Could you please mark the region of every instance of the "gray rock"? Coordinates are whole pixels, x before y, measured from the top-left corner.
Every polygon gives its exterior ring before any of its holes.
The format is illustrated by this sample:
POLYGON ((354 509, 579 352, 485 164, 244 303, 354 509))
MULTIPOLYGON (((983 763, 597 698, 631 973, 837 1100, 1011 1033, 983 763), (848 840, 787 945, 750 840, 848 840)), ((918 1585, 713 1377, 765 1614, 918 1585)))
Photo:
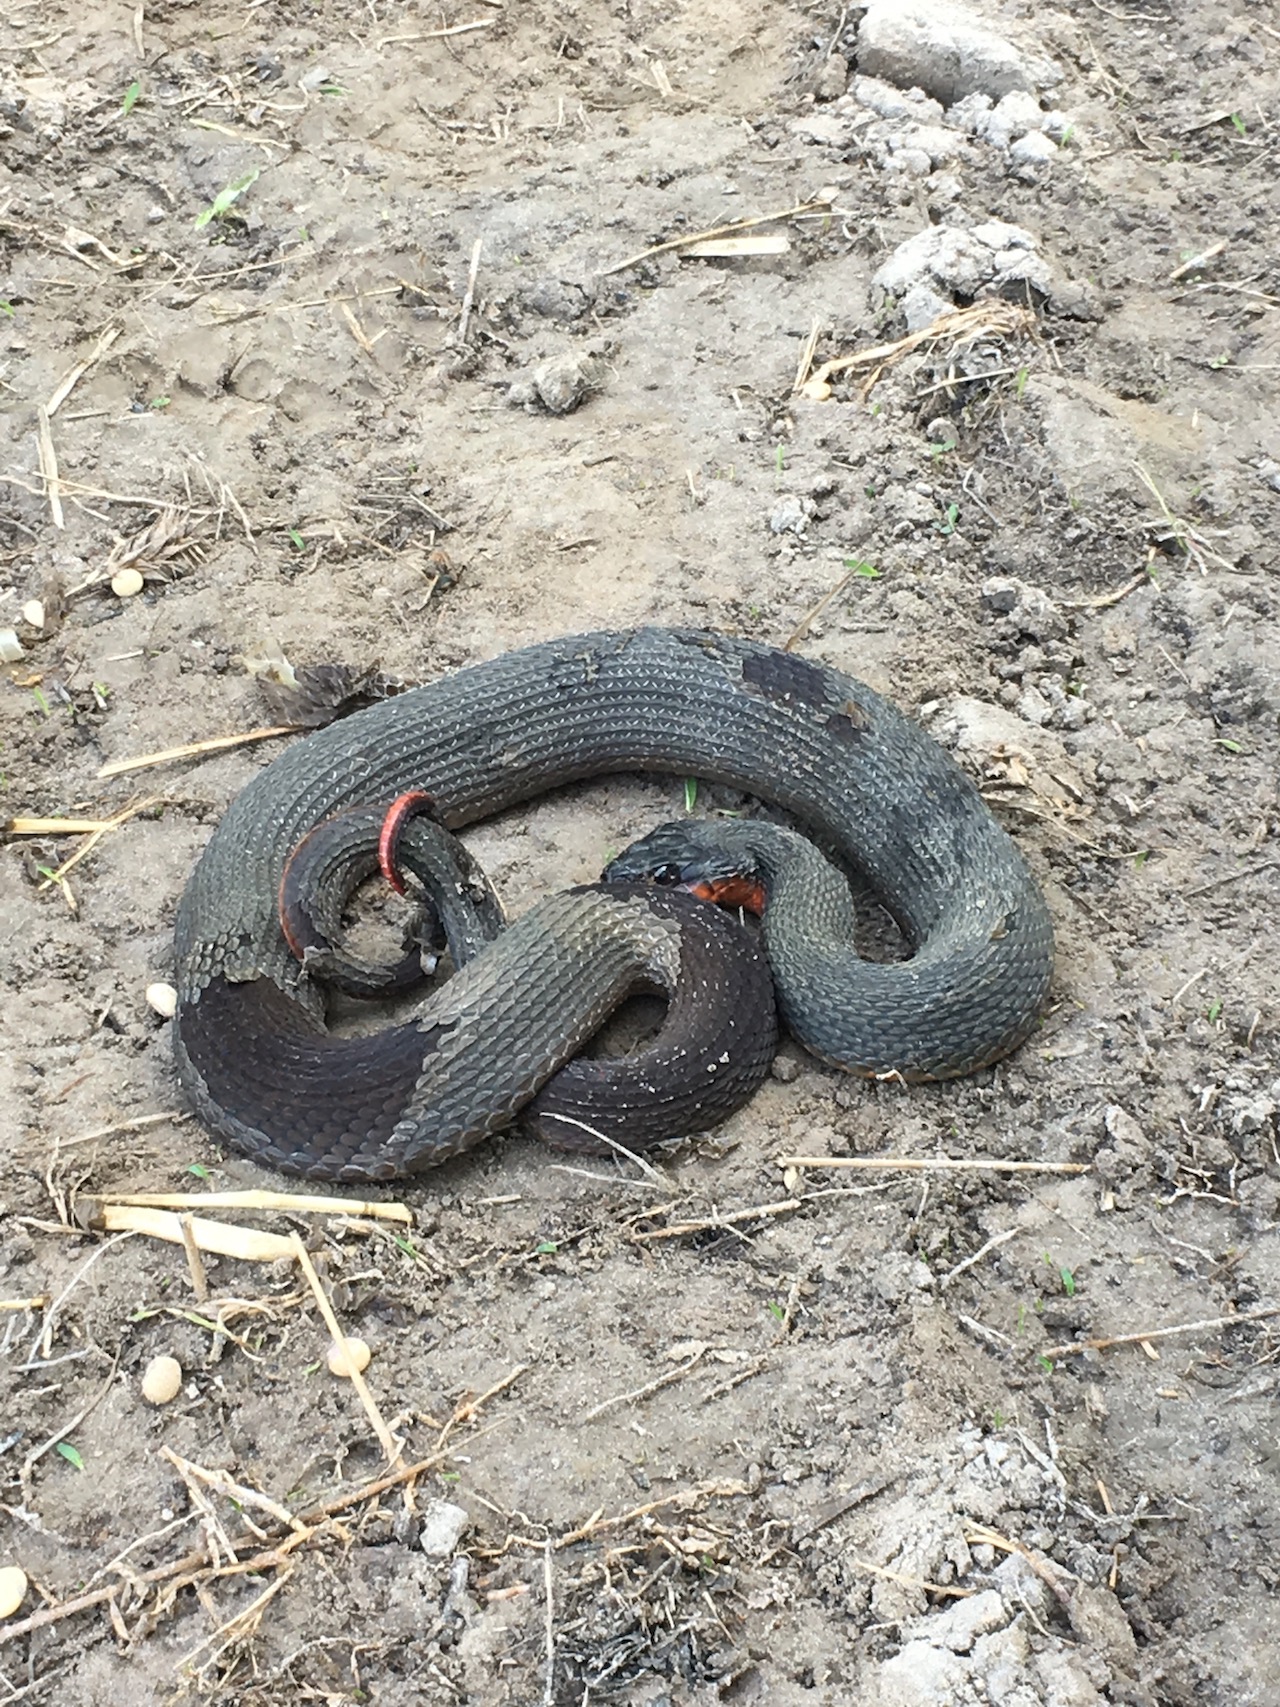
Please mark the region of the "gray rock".
POLYGON ((591 390, 599 388, 603 375, 603 364, 589 357, 572 354, 546 360, 511 385, 508 391, 508 401, 532 410, 540 407, 553 414, 567 414, 579 406, 591 390))
POLYGON ((776 503, 769 517, 769 527, 774 534, 781 535, 785 533, 804 534, 813 507, 805 500, 796 496, 785 496, 776 503))
POLYGON ((873 284, 891 295, 900 296, 914 283, 930 280, 949 291, 957 291, 972 297, 991 276, 993 260, 992 251, 964 229, 950 226, 930 226, 898 246, 873 277, 873 284))
POLYGON ((848 116, 832 112, 810 113, 794 121, 790 127, 793 133, 806 141, 814 142, 824 146, 845 147, 852 137, 854 127, 848 116))
POLYGON ((924 1641, 910 1641, 894 1656, 881 1665, 878 1677, 880 1707, 950 1707, 968 1681, 969 1669, 955 1654, 924 1641))
POLYGON ((900 306, 905 319, 907 331, 911 333, 923 330, 934 323, 940 316, 953 310, 955 306, 951 299, 937 290, 931 285, 922 281, 910 287, 903 295, 900 306))
POLYGON ((976 93, 964 97, 949 108, 946 115, 948 123, 973 135, 981 133, 993 108, 993 102, 990 95, 976 93))
POLYGON ((900 172, 910 176, 921 177, 928 176, 933 167, 929 154, 922 149, 908 145, 900 146, 892 147, 885 164, 887 170, 900 172))
POLYGON ((814 94, 817 99, 823 101, 834 100, 844 93, 848 81, 849 69, 848 62, 842 54, 829 54, 824 60, 818 72, 814 85, 814 94))
POLYGON ((912 120, 922 123, 940 123, 943 117, 943 104, 929 98, 921 89, 902 90, 877 78, 858 75, 852 86, 853 97, 858 104, 888 120, 912 120))
POLYGON ((1057 68, 1018 48, 952 0, 871 0, 858 33, 858 63, 863 72, 902 88, 918 87, 948 105, 976 92, 998 99, 1014 90, 1034 91, 1038 87, 1061 80, 1057 68))
POLYGON ((1002 98, 987 115, 979 132, 995 146, 1007 147, 1014 139, 1041 128, 1043 116, 1038 100, 1033 93, 1023 90, 1015 90, 1002 98))
POLYGON ((928 1640, 934 1648, 945 1648, 957 1653, 968 1653, 978 1638, 1005 1625, 1010 1618, 1000 1594, 993 1590, 986 1590, 954 1602, 945 1610, 932 1614, 912 1625, 911 1635, 928 1640))
POLYGON ((451 1555, 471 1521, 469 1513, 463 1508, 442 1500, 435 1499, 430 1501, 425 1511, 420 1543, 422 1551, 431 1557, 444 1558, 451 1555))
POLYGON ((1043 694, 1033 685, 1027 685, 1023 689, 1016 706, 1018 715, 1028 722, 1041 727, 1048 722, 1053 709, 1043 694))
POLYGON ((1010 158, 1019 164, 1030 166, 1044 165, 1055 158, 1058 152, 1058 145, 1042 132, 1036 131, 1027 133, 1012 144, 1009 151, 1010 158))

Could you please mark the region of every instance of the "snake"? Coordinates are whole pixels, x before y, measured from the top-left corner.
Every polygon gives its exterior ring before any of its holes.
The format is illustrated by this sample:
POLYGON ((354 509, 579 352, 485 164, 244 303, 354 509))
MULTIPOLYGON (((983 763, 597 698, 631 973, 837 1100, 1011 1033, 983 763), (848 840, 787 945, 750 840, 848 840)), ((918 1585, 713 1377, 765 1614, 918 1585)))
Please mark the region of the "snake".
MULTIPOLYGON (((733 919, 686 893, 655 891, 640 884, 581 885, 534 908, 508 937, 502 904, 469 850, 439 822, 434 800, 415 790, 389 805, 351 807, 324 821, 304 837, 288 857, 279 890, 279 915, 286 941, 307 974, 358 998, 409 992, 434 970, 442 947, 461 976, 419 1013, 412 1053, 439 1051, 417 1087, 424 1105, 441 1105, 460 1149, 518 1112, 526 1129, 554 1148, 600 1154, 619 1146, 632 1151, 720 1123, 753 1096, 773 1062, 777 1032, 773 981, 761 943, 733 919), (406 955, 387 966, 353 955, 341 941, 345 903, 374 868, 402 895, 406 868, 421 886, 421 906, 406 933, 406 955), (666 1015, 654 1038, 622 1055, 577 1056, 546 1078, 546 1070, 587 1040, 626 992, 665 997, 666 1015), (532 977, 543 999, 531 1015, 525 985, 532 977), (517 1074, 503 1095, 503 1073, 517 1074)), ((286 1097, 328 1095, 347 1068, 331 1047, 316 1044, 302 1090, 285 1082, 286 1097)), ((374 1164, 390 1178, 412 1169, 389 1147, 355 1160, 353 1177, 370 1177, 374 1164)), ((433 1132, 433 1160, 445 1159, 450 1134, 438 1119, 433 1132)), ((283 1158, 292 1171, 317 1171, 305 1155, 283 1158)), ((331 1149, 318 1165, 331 1174, 339 1158, 331 1149)))
MULTIPOLYGON (((1036 1026, 1053 974, 1053 929, 1045 900, 1025 859, 967 776, 925 729, 867 685, 829 665, 747 638, 694 628, 645 626, 542 641, 447 674, 307 736, 272 761, 235 797, 206 845, 179 901, 175 930, 177 1074, 201 1119, 240 1150, 269 1164, 317 1178, 382 1179, 422 1171, 512 1121, 574 1049, 550 1063, 529 1058, 561 1025, 545 979, 588 934, 554 895, 522 917, 451 982, 471 977, 470 996, 448 1022, 449 1035, 473 1050, 467 1083, 441 1078, 429 997, 421 1018, 366 1038, 333 1038, 324 1031, 324 992, 292 953, 279 920, 279 885, 293 849, 316 826, 349 808, 425 790, 450 829, 463 827, 567 783, 621 771, 661 773, 726 785, 784 812, 827 853, 861 873, 905 934, 912 958, 892 967, 807 956, 818 1012, 858 1016, 855 1053, 828 1057, 852 1072, 936 1080, 979 1070, 1021 1045, 1036 1026), (506 957, 492 977, 482 969, 497 949, 506 957), (499 1073, 497 1042, 515 1053, 499 1073)), ((653 906, 643 887, 596 888, 585 902, 591 915, 653 906)))

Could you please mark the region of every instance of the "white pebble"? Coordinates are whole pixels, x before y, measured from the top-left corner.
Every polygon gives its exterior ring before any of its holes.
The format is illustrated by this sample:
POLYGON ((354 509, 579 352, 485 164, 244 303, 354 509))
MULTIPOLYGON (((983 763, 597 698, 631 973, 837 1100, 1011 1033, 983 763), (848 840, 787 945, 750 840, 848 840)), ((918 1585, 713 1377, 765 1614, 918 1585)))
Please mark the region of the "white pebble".
POLYGON ((182 1377, 181 1366, 174 1357, 160 1354, 150 1361, 142 1377, 141 1391, 148 1403, 158 1406, 168 1404, 176 1397, 181 1387, 182 1377))
POLYGON ((45 623, 45 608, 43 602, 38 599, 33 599, 23 604, 21 610, 22 620, 34 629, 43 630, 45 623))
POLYGON ((11 629, 0 629, 0 663, 10 663, 18 661, 25 656, 25 650, 22 646, 15 631, 11 629))
POLYGON ((17 1612, 28 1591, 28 1579, 25 1572, 16 1565, 0 1567, 0 1619, 7 1619, 17 1612))
POLYGON ((353 1365, 356 1372, 363 1372, 370 1362, 371 1352, 367 1343, 358 1337, 347 1337, 343 1343, 331 1342, 327 1356, 328 1366, 333 1375, 350 1379, 353 1365))
POLYGON ((144 583, 143 575, 135 568, 124 568, 117 572, 110 582, 112 592, 122 599, 132 597, 142 591, 144 583))
POLYGON ((146 987, 145 998, 149 1006, 162 1017, 168 1019, 175 1015, 177 1004, 177 991, 172 985, 162 982, 154 982, 146 987))

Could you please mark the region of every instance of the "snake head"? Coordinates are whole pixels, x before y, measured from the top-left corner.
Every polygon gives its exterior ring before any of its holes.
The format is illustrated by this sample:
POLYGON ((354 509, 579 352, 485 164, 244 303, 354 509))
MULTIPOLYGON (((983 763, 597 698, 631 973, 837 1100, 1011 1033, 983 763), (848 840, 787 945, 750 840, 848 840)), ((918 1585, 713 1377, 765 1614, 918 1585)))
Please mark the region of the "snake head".
POLYGON ((663 887, 680 887, 702 899, 724 906, 741 907, 757 914, 763 913, 766 897, 764 879, 740 824, 703 820, 684 820, 663 825, 631 844, 606 869, 603 875, 607 883, 646 882, 663 887))

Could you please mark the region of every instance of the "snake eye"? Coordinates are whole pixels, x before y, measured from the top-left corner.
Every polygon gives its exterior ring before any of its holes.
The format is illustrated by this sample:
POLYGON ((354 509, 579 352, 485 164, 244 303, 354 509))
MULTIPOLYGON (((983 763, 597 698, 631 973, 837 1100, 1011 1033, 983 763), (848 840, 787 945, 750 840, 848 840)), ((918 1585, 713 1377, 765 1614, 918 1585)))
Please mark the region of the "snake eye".
POLYGON ((655 884, 662 886, 673 886, 678 884, 682 881, 683 875, 682 868, 676 863, 668 862, 655 869, 652 875, 652 879, 655 884))

